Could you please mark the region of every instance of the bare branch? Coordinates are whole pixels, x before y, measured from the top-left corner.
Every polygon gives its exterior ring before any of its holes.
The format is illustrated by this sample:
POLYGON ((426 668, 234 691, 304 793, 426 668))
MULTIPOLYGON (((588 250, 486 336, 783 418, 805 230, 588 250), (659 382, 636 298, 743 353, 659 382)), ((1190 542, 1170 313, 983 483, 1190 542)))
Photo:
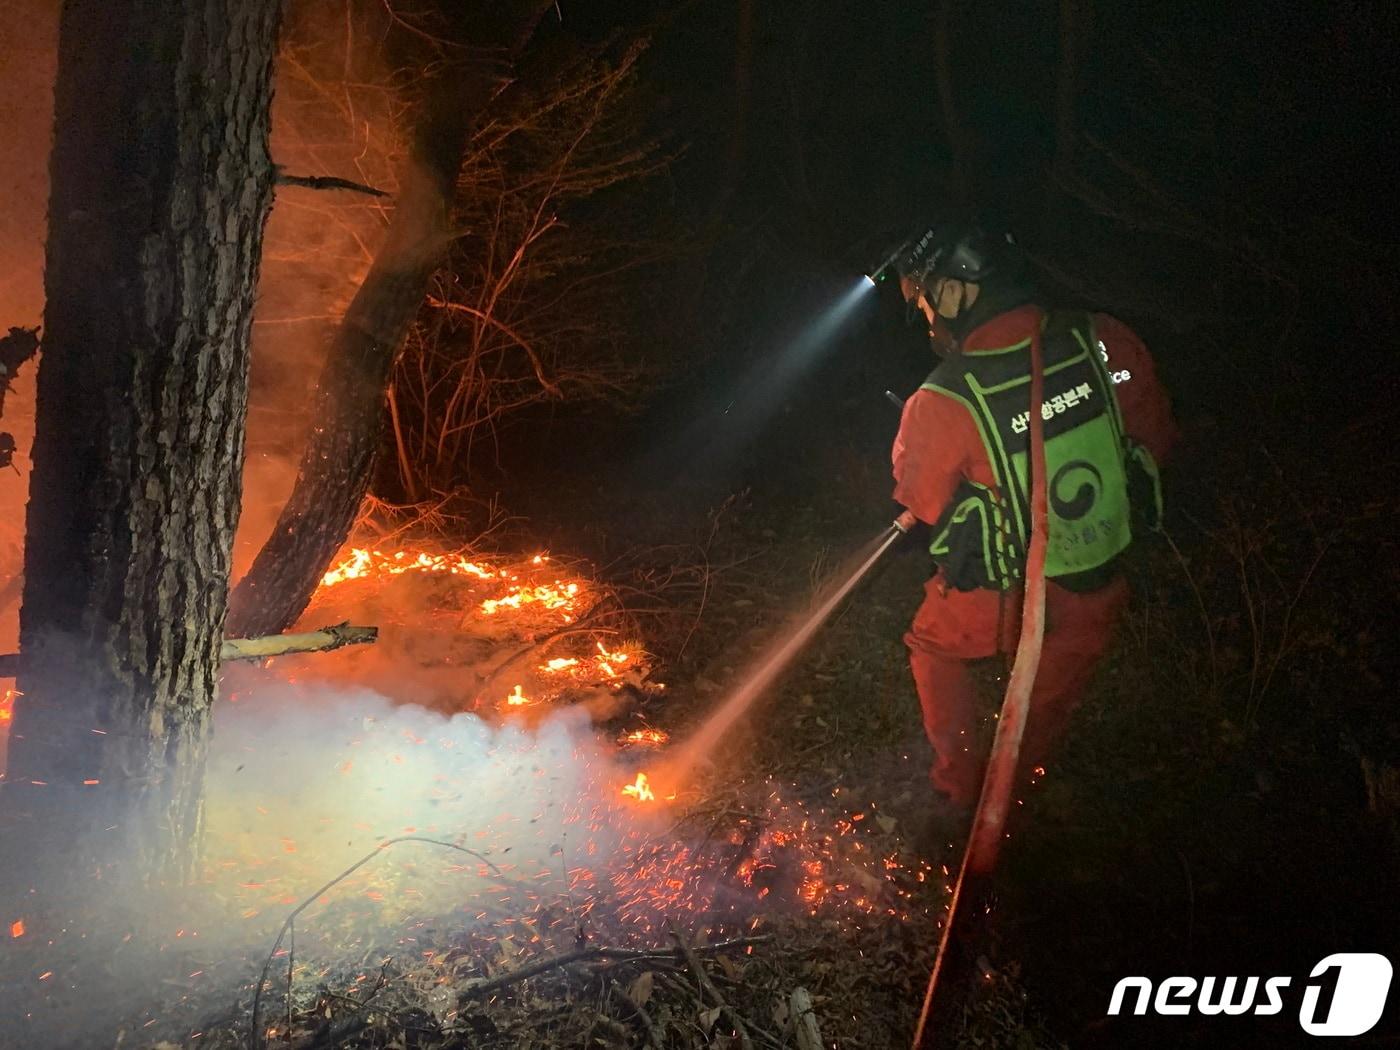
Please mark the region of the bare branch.
POLYGON ((379 198, 389 197, 387 192, 371 186, 351 180, 333 176, 303 176, 289 174, 279 168, 274 179, 275 185, 286 185, 303 187, 318 190, 342 189, 379 198))

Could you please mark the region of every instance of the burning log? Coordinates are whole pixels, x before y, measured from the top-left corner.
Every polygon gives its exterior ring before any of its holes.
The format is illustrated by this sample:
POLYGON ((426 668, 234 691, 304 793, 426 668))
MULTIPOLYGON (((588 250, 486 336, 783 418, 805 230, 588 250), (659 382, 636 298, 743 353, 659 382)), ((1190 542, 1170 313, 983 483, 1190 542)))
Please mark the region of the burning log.
MULTIPOLYGON (((377 626, 357 626, 343 623, 308 632, 223 640, 220 651, 220 662, 261 659, 297 653, 331 651, 345 646, 372 643, 377 640, 378 630, 377 626)), ((0 654, 0 677, 15 677, 20 670, 22 653, 0 654)))

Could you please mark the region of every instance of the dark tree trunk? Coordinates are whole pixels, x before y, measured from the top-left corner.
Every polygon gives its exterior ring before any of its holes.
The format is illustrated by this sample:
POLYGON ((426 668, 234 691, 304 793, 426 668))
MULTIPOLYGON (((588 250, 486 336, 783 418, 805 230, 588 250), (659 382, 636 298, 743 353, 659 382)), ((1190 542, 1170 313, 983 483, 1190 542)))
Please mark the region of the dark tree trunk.
POLYGON ((29 849, 52 860, 75 844, 82 862, 133 856, 147 872, 168 871, 199 832, 204 757, 223 630, 231 542, 239 507, 250 325, 263 230, 272 197, 273 169, 267 152, 272 69, 281 0, 67 0, 61 17, 46 265, 46 305, 26 546, 21 641, 24 662, 11 739, 7 815, 27 827, 29 849))
POLYGON ((313 401, 313 424, 294 487, 271 534, 231 597, 229 631, 241 637, 276 633, 290 627, 304 611, 332 558, 347 538, 369 484, 374 460, 383 441, 386 392, 393 362, 422 303, 429 280, 444 255, 449 236, 447 222, 455 185, 472 128, 544 11, 553 5, 545 0, 519 0, 479 7, 471 17, 472 42, 493 45, 472 57, 466 65, 447 63, 428 87, 415 130, 413 150, 400 189, 386 239, 333 338, 313 401))

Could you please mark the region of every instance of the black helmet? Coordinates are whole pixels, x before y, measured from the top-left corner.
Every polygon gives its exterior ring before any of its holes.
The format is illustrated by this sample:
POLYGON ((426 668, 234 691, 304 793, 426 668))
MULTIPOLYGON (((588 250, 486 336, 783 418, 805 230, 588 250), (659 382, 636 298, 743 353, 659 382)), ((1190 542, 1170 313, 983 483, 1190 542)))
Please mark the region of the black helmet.
POLYGON ((899 276, 926 287, 930 278, 951 278, 968 282, 981 283, 990 278, 1019 269, 1015 243, 1009 233, 993 234, 980 224, 971 221, 946 222, 930 228, 910 242, 898 261, 899 276))

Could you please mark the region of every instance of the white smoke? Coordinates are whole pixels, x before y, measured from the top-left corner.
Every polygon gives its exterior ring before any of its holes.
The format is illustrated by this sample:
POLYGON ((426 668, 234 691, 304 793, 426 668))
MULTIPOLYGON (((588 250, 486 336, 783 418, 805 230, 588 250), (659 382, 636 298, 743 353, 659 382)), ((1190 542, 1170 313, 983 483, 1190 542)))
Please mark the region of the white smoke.
MULTIPOLYGON (((297 906, 313 900, 295 919, 295 986, 304 995, 327 973, 336 980, 388 957, 413 960, 425 945, 471 934, 501 938, 515 923, 545 921, 568 945, 598 895, 607 893, 618 858, 667 827, 669 812, 628 801, 619 790, 630 779, 613 744, 596 733, 584 712, 564 709, 530 725, 491 725, 471 713, 446 714, 392 702, 374 692, 318 682, 290 683, 269 670, 237 668, 225 678, 237 690, 218 704, 207 772, 203 875, 192 891, 129 899, 113 885, 94 882, 89 908, 59 929, 37 915, 0 966, 0 978, 14 993, 0 1001, 0 1046, 109 1046, 119 1029, 154 1038, 185 1037, 247 995, 282 925, 297 906), (93 943, 116 946, 116 961, 94 956, 93 943), (373 858, 344 880, 336 877, 368 854, 373 858)), ((267 996, 283 1009, 287 962, 284 943, 267 996)))
POLYGON ((578 872, 606 861, 623 843, 649 823, 650 814, 622 797, 619 787, 630 778, 615 765, 612 746, 597 738, 583 713, 564 710, 527 730, 510 724, 493 726, 469 713, 446 715, 411 705, 396 705, 370 691, 269 683, 242 690, 217 710, 207 785, 206 848, 211 888, 234 906, 242 919, 263 930, 318 887, 384 841, 406 836, 449 843, 480 855, 423 842, 398 843, 320 898, 308 917, 349 907, 365 922, 372 912, 383 925, 444 917, 456 911, 480 915, 483 895, 524 908, 519 887, 528 885, 532 896, 570 892, 578 872))

